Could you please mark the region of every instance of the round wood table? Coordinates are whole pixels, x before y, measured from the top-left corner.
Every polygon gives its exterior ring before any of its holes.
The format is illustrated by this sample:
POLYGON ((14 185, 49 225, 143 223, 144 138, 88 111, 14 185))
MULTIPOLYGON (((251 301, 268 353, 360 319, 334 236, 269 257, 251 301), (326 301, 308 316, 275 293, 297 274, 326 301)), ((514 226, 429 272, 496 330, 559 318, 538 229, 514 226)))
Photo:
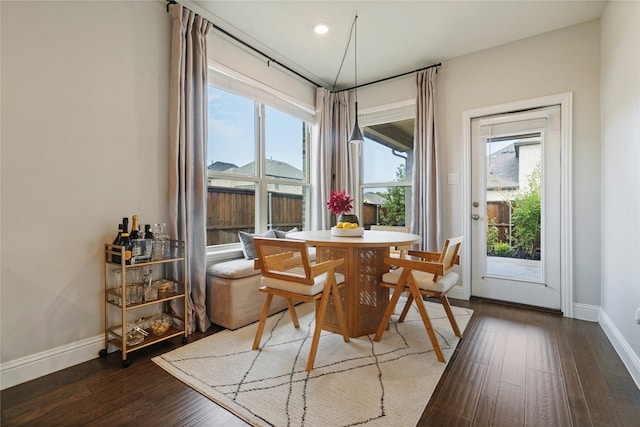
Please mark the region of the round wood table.
MULTIPOLYGON (((365 230, 362 237, 342 237, 332 236, 330 230, 304 231, 287 233, 287 238, 306 241, 308 245, 316 247, 316 258, 318 263, 325 260, 342 258, 346 261, 336 271, 345 275, 346 285, 341 296, 347 319, 347 324, 350 338, 375 333, 389 301, 389 289, 379 286, 382 275, 388 271, 389 266, 384 264, 384 258, 389 256, 390 246, 407 246, 418 243, 421 239, 419 235, 402 232, 365 230)), ((341 334, 331 298, 322 328, 341 334)))

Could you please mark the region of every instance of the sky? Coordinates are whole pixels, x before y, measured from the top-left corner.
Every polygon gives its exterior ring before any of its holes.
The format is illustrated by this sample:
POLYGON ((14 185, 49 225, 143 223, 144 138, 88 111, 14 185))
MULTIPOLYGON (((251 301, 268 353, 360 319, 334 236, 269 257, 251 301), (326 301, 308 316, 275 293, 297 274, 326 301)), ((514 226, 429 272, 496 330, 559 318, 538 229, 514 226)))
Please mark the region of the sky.
POLYGON ((363 148, 363 183, 370 183, 391 182, 396 181, 396 171, 400 165, 404 165, 405 161, 403 158, 393 155, 392 150, 365 137, 363 148))

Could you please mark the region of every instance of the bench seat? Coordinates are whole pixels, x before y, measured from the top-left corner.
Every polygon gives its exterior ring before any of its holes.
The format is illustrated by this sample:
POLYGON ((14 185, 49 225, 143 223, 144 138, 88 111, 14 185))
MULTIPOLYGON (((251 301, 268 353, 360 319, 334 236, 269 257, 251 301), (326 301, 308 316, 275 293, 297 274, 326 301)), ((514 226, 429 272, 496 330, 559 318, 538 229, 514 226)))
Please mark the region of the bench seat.
MULTIPOLYGON (((206 280, 207 288, 207 313, 211 322, 228 329, 236 329, 259 320, 264 300, 264 294, 258 291, 262 276, 259 270, 254 270, 254 261, 242 258, 212 264, 208 267, 206 280)), ((285 298, 274 298, 269 314, 272 314, 287 308, 285 298)), ((315 248, 309 248, 310 258, 315 261, 315 248)))

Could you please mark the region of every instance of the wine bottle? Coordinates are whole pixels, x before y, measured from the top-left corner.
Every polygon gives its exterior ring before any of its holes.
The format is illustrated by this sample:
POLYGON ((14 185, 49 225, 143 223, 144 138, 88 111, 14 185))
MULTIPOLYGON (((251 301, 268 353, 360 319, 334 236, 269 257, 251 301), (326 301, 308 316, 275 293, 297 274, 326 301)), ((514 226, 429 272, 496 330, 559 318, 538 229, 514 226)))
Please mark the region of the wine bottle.
POLYGON ((116 237, 113 242, 114 245, 118 245, 121 238, 121 234, 123 231, 123 226, 122 224, 118 224, 118 231, 116 237))
POLYGON ((150 224, 146 224, 145 227, 144 238, 147 239, 151 239, 151 241, 154 237, 154 235, 152 231, 151 230, 151 226, 150 224))
POLYGON ((127 264, 131 264, 132 262, 132 256, 133 246, 130 237, 129 233, 123 231, 122 235, 121 246, 124 246, 125 252, 125 263, 127 264))
MULTIPOLYGON (((113 245, 121 245, 122 234, 123 230, 123 224, 119 224, 118 226, 118 230, 117 235, 113 242, 113 245)), ((111 261, 115 263, 120 263, 120 256, 114 255, 112 255, 111 261)))
POLYGON ((140 239, 139 227, 138 222, 138 215, 133 215, 132 218, 132 224, 130 236, 131 239, 134 240, 140 239))

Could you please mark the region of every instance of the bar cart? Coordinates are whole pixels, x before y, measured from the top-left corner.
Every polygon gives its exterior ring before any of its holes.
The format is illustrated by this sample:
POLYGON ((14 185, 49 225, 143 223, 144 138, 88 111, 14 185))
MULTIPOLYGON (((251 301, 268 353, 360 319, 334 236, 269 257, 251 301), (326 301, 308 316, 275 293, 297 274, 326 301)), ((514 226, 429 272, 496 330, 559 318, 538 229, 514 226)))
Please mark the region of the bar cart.
POLYGON ((128 367, 131 363, 129 353, 162 341, 182 335, 182 343, 187 343, 188 331, 187 315, 188 311, 186 264, 187 252, 185 241, 167 240, 165 256, 160 259, 127 264, 125 260, 125 247, 112 244, 105 244, 104 296, 105 308, 105 348, 100 350, 99 357, 105 357, 108 353, 109 344, 122 351, 122 367, 128 367), (134 269, 153 270, 155 294, 146 292, 142 283, 131 283, 127 280, 134 269), (155 306, 162 313, 150 318, 148 324, 136 324, 130 320, 128 324, 127 314, 143 308, 155 306), (168 303, 173 300, 180 300, 184 305, 184 318, 170 312, 168 303), (135 335, 143 339, 129 339, 135 335), (110 317, 110 312, 117 314, 110 317), (142 292, 138 286, 143 286, 142 292))

